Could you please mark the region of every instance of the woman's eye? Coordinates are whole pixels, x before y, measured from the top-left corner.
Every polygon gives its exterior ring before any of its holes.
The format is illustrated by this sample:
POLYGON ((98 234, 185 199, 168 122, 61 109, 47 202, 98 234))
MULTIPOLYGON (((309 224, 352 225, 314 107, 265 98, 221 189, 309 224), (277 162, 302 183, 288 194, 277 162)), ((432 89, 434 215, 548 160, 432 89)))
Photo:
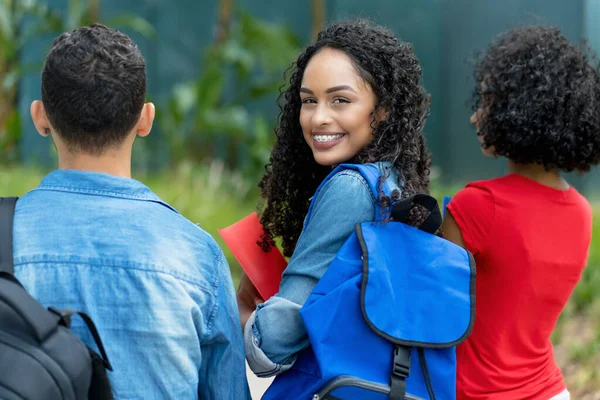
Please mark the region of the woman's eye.
POLYGON ((315 104, 316 102, 315 100, 310 98, 307 98, 302 100, 302 104, 315 104))
POLYGON ((342 98, 337 98, 333 100, 333 104, 349 103, 350 102, 346 99, 342 98))

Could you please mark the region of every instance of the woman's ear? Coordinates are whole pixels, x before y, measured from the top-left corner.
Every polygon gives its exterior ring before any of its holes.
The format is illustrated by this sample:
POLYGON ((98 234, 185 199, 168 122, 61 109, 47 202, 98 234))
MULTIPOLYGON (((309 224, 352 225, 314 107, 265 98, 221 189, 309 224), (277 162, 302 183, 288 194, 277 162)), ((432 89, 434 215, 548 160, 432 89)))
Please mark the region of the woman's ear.
POLYGON ((377 124, 388 119, 389 115, 389 114, 388 110, 382 107, 378 106, 376 106, 376 107, 372 114, 377 124))

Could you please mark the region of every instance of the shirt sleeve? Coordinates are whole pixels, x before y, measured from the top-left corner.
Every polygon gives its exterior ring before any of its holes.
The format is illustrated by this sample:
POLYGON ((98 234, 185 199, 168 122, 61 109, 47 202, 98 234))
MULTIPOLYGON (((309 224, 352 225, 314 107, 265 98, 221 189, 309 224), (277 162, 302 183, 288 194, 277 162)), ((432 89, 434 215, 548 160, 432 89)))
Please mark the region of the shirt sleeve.
POLYGON ((490 231, 493 229, 495 214, 495 207, 492 193, 486 188, 478 185, 470 184, 456 194, 451 200, 447 207, 448 210, 458 225, 466 247, 475 256, 485 249, 490 231))
POLYGON ((246 324, 245 333, 246 357, 249 365, 256 375, 264 377, 278 374, 290 368, 294 363, 299 352, 308 345, 308 337, 299 311, 341 247, 355 229, 356 224, 375 219, 375 203, 367 183, 359 173, 352 171, 342 171, 325 184, 317 196, 310 219, 300 237, 293 255, 283 275, 278 294, 259 306, 246 324))

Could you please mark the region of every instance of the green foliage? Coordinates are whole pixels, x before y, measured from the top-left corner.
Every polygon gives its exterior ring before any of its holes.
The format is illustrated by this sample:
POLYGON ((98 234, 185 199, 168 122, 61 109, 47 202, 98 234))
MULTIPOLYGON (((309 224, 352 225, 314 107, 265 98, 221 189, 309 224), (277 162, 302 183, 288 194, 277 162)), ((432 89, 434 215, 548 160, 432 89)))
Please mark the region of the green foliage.
POLYGON ((35 0, 0 0, 0 162, 6 163, 15 161, 18 157, 18 144, 21 134, 21 123, 19 114, 16 108, 16 89, 19 78, 34 68, 34 64, 23 64, 20 59, 21 52, 26 42, 39 31, 47 29, 45 22, 51 14, 46 4, 35 0), (27 18, 40 19, 42 23, 26 29, 23 24, 27 18))
MULTIPOLYGON (((100 21, 100 0, 69 0, 65 11, 61 11, 49 7, 48 2, 43 0, 0 0, 0 163, 9 164, 19 160, 18 144, 22 133, 22 122, 16 106, 16 87, 19 80, 24 75, 33 71, 39 71, 42 64, 42 59, 28 63, 21 62, 21 53, 25 45, 32 39, 55 35, 100 21)), ((109 26, 121 29, 128 29, 148 37, 156 37, 156 31, 147 21, 137 15, 121 13, 103 22, 109 26)))
POLYGON ((154 38, 157 36, 157 32, 153 26, 147 21, 139 16, 132 13, 121 13, 110 18, 104 21, 101 21, 100 14, 100 10, 101 0, 68 0, 67 10, 65 14, 53 13, 53 23, 52 28, 54 32, 61 32, 74 30, 82 26, 90 25, 95 22, 101 22, 113 28, 122 29, 127 29, 140 34, 145 37, 154 38))
POLYGON ((268 159, 273 140, 271 129, 274 123, 273 118, 259 113, 253 113, 250 108, 263 98, 275 99, 282 82, 283 72, 296 56, 299 50, 299 42, 286 27, 261 21, 241 11, 225 41, 214 44, 205 50, 201 65, 201 73, 195 81, 183 83, 175 87, 165 107, 158 111, 158 118, 163 131, 168 132, 172 158, 204 162, 217 155, 228 167, 240 170, 244 175, 256 179, 268 159))
POLYGON ((575 290, 571 299, 574 310, 573 311, 577 313, 587 311, 591 305, 593 309, 597 308, 600 312, 600 305, 595 307, 594 302, 600 302, 600 212, 596 212, 594 218, 592 236, 592 243, 589 254, 588 265, 584 271, 582 277, 575 290))

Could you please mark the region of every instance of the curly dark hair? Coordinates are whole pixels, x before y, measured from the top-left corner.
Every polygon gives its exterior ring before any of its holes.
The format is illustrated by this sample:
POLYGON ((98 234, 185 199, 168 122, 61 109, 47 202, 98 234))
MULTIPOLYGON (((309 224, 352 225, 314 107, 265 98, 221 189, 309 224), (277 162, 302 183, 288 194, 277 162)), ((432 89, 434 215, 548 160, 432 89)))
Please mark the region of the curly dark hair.
POLYGON ((474 73, 473 110, 481 110, 481 117, 478 124, 478 135, 482 136, 485 149, 493 146, 497 155, 504 156, 517 163, 524 164, 534 163, 542 165, 548 170, 579 171, 584 172, 600 162, 600 77, 596 55, 584 44, 580 46, 571 45, 557 27, 524 27, 514 29, 499 35, 479 57, 474 73))
MULTIPOLYGON (((319 165, 315 160, 311 151, 303 136, 299 120, 301 106, 300 89, 304 71, 309 61, 316 53, 325 48, 341 50, 351 59, 358 74, 371 86, 376 98, 375 116, 378 110, 385 110, 387 119, 373 124, 373 140, 350 162, 363 163, 390 161, 399 174, 399 184, 403 189, 402 196, 428 192, 429 182, 430 156, 427 151, 423 131, 425 120, 429 113, 430 97, 421 85, 422 70, 410 44, 398 40, 392 32, 365 20, 335 22, 319 33, 316 42, 306 48, 285 74, 290 76, 288 89, 281 91, 278 102, 280 109, 279 124, 275 131, 276 141, 259 186, 266 206, 260 219, 268 235, 262 246, 267 252, 272 244, 271 237, 281 237, 284 255, 291 256, 303 227, 303 221, 309 207, 309 199, 327 174, 331 171, 331 167, 319 165)), ((378 201, 388 206, 391 199, 380 196, 378 201)), ((397 192, 392 196, 397 200, 400 196, 397 192)))
POLYGON ((42 74, 41 96, 47 116, 59 135, 72 149, 93 154, 101 154, 107 147, 120 144, 130 132, 138 121, 144 104, 146 93, 146 76, 145 61, 136 44, 125 34, 100 24, 95 24, 64 33, 54 40, 53 46, 46 58, 42 74))

